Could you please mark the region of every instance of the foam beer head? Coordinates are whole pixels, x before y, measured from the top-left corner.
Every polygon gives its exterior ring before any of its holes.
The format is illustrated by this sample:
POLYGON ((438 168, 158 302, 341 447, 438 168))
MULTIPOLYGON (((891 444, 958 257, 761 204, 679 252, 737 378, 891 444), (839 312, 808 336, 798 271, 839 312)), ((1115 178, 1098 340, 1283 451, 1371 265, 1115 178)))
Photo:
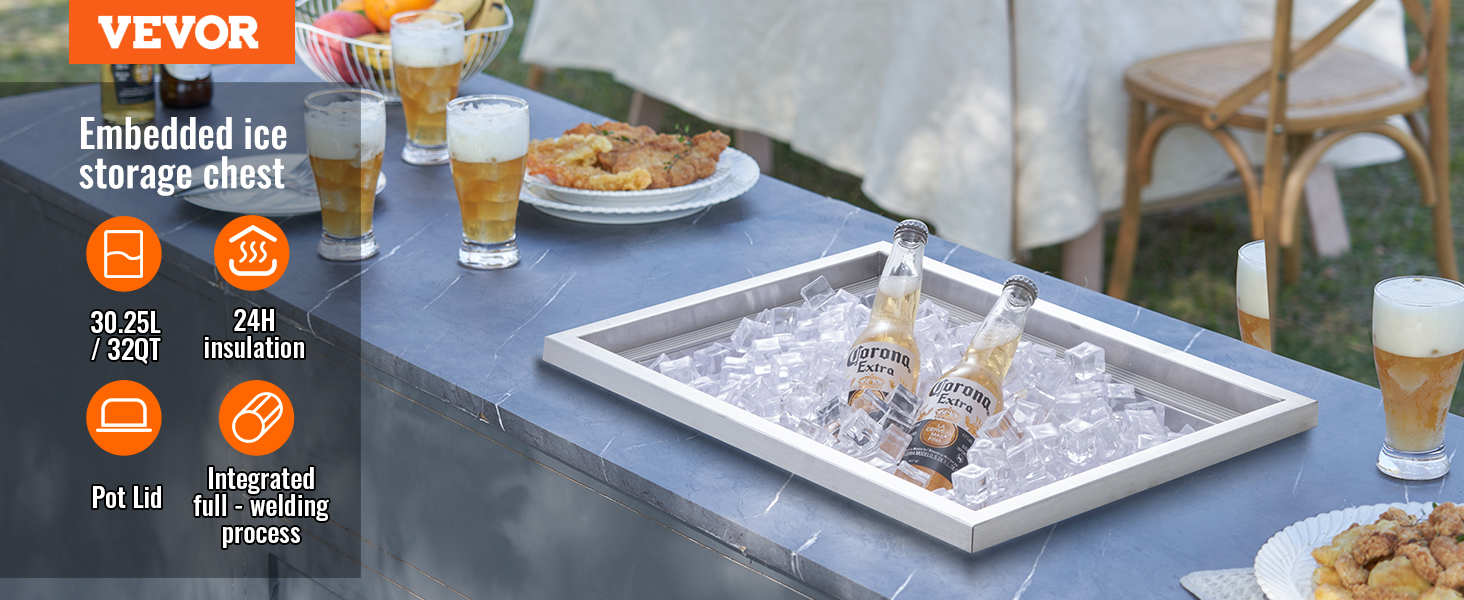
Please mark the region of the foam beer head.
POLYGON ((443 67, 464 61, 464 29, 461 15, 439 11, 406 11, 392 17, 392 26, 390 31, 393 61, 398 65, 419 68, 443 67))
POLYGON ((313 94, 308 99, 305 119, 307 148, 309 154, 318 158, 334 160, 364 160, 383 152, 385 144, 385 108, 382 96, 368 90, 334 90, 313 94))
POLYGON ((526 104, 522 99, 500 96, 475 96, 456 99, 448 105, 448 143, 451 156, 456 161, 478 163, 503 162, 526 156, 529 137, 529 118, 526 104))
POLYGON ((1429 277, 1395 277, 1379 283, 1375 289, 1372 329, 1374 345, 1382 351, 1401 356, 1423 358, 1448 356, 1464 350, 1464 285, 1448 280, 1429 277))
POLYGON ((1264 241, 1255 241, 1242 246, 1240 250, 1236 279, 1236 291, 1239 310, 1255 317, 1269 320, 1269 306, 1267 290, 1266 265, 1264 241))

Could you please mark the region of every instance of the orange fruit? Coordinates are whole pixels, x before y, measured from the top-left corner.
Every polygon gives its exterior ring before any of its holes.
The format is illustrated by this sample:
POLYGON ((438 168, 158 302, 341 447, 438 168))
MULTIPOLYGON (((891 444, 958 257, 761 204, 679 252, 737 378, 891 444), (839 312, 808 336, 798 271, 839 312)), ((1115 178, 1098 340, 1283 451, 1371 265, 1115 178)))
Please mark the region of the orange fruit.
POLYGON ((376 26, 379 31, 385 32, 390 30, 390 17, 403 11, 427 9, 435 4, 437 0, 364 0, 365 16, 376 26))
POLYGON ((365 8, 364 0, 343 0, 334 10, 338 11, 355 12, 364 12, 365 8))

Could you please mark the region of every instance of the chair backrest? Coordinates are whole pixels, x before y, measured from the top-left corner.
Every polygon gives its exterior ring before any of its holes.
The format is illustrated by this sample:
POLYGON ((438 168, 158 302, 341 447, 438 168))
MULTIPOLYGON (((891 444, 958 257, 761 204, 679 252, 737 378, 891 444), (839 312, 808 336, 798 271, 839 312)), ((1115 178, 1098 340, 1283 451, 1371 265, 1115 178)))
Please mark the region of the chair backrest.
MULTIPOLYGON (((1292 42, 1292 28, 1293 0, 1277 0, 1272 45, 1272 62, 1268 71, 1260 73, 1221 101, 1202 121, 1207 128, 1216 129, 1226 124, 1242 107, 1268 88, 1273 88, 1273 100, 1277 91, 1281 94, 1280 106, 1284 107, 1286 75, 1306 63, 1329 44, 1373 4, 1375 0, 1358 0, 1316 35, 1295 48, 1292 42)), ((1427 71, 1430 86, 1445 86, 1448 28, 1450 21, 1450 0, 1433 0, 1431 11, 1425 11, 1422 0, 1400 0, 1408 17, 1418 26, 1423 38, 1422 50, 1409 66, 1416 75, 1427 71)), ((1281 127, 1285 125, 1284 109, 1272 116, 1281 127)))

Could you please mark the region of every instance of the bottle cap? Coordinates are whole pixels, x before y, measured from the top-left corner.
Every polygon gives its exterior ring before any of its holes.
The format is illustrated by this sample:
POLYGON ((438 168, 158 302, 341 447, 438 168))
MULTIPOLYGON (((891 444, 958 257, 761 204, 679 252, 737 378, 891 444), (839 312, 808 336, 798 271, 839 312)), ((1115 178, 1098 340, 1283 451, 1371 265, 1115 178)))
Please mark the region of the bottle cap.
POLYGON ((1034 300, 1038 295, 1038 288, 1034 281, 1027 277, 1022 275, 1013 275, 1005 281, 1004 286, 1010 286, 1014 285, 1023 288, 1031 294, 1034 300))
POLYGON ((913 219, 909 219, 899 223, 896 228, 893 236, 897 239, 907 235, 920 244, 926 244, 929 235, 927 226, 921 221, 913 219))

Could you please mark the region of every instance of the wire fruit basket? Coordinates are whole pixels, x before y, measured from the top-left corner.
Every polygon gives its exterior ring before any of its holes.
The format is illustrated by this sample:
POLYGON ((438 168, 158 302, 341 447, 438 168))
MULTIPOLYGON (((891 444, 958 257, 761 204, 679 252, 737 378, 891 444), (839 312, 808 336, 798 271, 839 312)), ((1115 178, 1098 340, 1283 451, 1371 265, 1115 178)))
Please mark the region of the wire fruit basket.
MULTIPOLYGON (((296 53, 311 71, 324 80, 373 90, 383 94, 389 102, 400 102, 395 80, 389 45, 350 38, 313 26, 316 19, 336 8, 343 0, 298 0, 295 5, 296 53)), ((465 55, 460 81, 465 81, 480 73, 492 62, 507 40, 514 25, 513 14, 505 3, 506 22, 498 26, 465 30, 465 55)), ((488 10, 486 2, 483 10, 488 10)))

